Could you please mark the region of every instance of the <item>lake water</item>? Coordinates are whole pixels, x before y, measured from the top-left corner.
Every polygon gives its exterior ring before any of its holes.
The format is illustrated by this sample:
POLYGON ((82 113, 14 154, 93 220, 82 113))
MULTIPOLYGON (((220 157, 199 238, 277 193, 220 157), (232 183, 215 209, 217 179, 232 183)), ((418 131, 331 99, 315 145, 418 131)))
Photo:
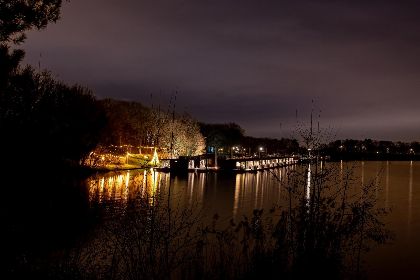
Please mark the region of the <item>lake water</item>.
MULTIPOLYGON (((158 194, 171 192, 171 205, 179 207, 191 207, 208 215, 206 219, 217 213, 222 220, 239 219, 244 215, 250 215, 254 209, 269 209, 274 205, 278 205, 285 191, 284 186, 278 182, 286 179, 288 172, 304 167, 290 166, 270 171, 244 174, 201 173, 190 173, 183 177, 169 175, 171 174, 137 170, 127 171, 91 177, 88 182, 90 204, 94 206, 100 205, 107 206, 114 205, 113 209, 124 211, 125 203, 137 197, 146 197, 152 202, 153 197, 158 194)), ((412 277, 420 274, 420 162, 381 162, 367 161, 365 162, 353 162, 323 163, 329 167, 334 167, 340 175, 344 170, 352 170, 355 188, 371 183, 375 184, 375 193, 379 207, 386 207, 392 211, 383 219, 387 226, 395 235, 395 240, 390 244, 382 246, 373 250, 367 254, 365 266, 371 278, 394 279, 398 277, 412 277)))

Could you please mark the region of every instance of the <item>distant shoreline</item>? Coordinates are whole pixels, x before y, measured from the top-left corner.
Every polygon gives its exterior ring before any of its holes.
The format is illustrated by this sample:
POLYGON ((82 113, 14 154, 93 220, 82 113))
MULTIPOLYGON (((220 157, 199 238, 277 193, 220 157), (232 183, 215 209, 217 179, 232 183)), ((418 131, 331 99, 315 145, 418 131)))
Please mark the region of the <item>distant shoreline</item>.
POLYGON ((340 160, 347 161, 420 161, 420 155, 389 155, 373 154, 365 155, 367 154, 362 155, 354 154, 349 154, 345 155, 331 155, 329 161, 342 161, 340 160))

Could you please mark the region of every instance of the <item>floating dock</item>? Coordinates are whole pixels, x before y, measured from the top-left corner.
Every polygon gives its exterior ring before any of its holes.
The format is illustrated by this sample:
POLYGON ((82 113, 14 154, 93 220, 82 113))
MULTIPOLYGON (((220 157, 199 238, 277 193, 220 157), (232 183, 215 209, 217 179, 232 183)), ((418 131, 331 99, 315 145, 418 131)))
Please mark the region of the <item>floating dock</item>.
POLYGON ((216 158, 212 155, 201 155, 203 156, 187 157, 181 157, 177 159, 162 159, 160 167, 154 169, 164 172, 184 173, 191 172, 216 172, 223 171, 241 173, 250 172, 254 172, 293 165, 299 163, 299 158, 294 156, 271 156, 256 158, 258 157, 247 157, 225 158, 216 158))
POLYGON ((286 157, 276 157, 254 158, 237 158, 227 159, 220 162, 220 168, 226 170, 230 170, 236 172, 254 172, 263 170, 276 168, 288 166, 293 165, 298 163, 298 159, 293 157, 289 157, 285 156, 286 157))

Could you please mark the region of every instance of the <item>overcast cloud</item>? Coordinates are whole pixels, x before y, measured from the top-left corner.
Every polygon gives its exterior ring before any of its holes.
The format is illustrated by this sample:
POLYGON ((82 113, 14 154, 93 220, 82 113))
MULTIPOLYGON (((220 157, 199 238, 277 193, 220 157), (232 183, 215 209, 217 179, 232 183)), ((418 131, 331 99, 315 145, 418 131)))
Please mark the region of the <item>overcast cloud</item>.
POLYGON ((148 105, 152 103, 166 106, 173 91, 179 90, 177 107, 179 111, 187 111, 199 120, 206 122, 237 122, 252 136, 290 137, 296 122, 296 109, 300 121, 308 120, 312 107, 316 116, 321 111, 320 126, 332 128, 338 138, 368 138, 412 141, 420 139, 420 7, 415 1, 326 1, 174 0, 73 0, 64 4, 61 21, 40 32, 31 32, 24 46, 27 52, 26 61, 35 66, 41 61, 41 67, 52 71, 59 79, 72 83, 79 83, 92 88, 97 96, 139 101, 148 105))

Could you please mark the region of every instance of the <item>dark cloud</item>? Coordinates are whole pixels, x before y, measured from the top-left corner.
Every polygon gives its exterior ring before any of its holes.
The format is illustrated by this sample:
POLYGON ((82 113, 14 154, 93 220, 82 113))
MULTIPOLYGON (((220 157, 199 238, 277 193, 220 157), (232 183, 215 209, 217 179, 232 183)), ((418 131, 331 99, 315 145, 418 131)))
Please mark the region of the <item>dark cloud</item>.
POLYGON ((200 120, 209 122, 236 121, 252 135, 277 137, 291 135, 296 122, 295 111, 298 110, 298 119, 307 120, 312 109, 317 112, 321 111, 321 126, 328 126, 337 131, 337 137, 368 137, 386 139, 420 140, 420 64, 420 5, 413 1, 320 1, 182 0, 126 1, 73 0, 64 5, 61 21, 41 32, 31 32, 25 46, 29 63, 37 66, 40 52, 42 66, 48 68, 65 81, 82 83, 92 88, 99 97, 109 97, 140 101, 147 104, 156 103, 167 104, 173 91, 179 90, 178 109, 188 111, 200 120))

